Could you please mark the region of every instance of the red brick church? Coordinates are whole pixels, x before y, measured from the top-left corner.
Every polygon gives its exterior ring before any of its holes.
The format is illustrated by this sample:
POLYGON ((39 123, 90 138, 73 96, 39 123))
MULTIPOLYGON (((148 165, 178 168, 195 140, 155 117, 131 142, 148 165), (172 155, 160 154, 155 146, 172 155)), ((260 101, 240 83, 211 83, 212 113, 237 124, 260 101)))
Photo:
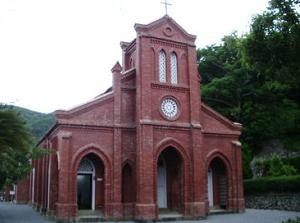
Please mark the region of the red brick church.
POLYGON ((230 121, 216 112, 201 101, 200 90, 200 77, 197 70, 195 36, 188 33, 168 15, 147 25, 135 24, 136 38, 130 42, 121 42, 123 60, 122 65, 116 63, 111 70, 113 77, 113 87, 87 103, 67 111, 56 111, 56 124, 38 144, 44 148, 51 149, 53 153, 33 162, 33 169, 28 181, 21 182, 17 188, 17 200, 33 203, 39 210, 52 214, 58 219, 74 219, 80 216, 82 210, 98 213, 105 219, 121 219, 126 218, 140 220, 158 219, 169 211, 183 218, 205 217, 213 209, 224 209, 231 212, 242 212, 244 208, 241 150, 241 146, 238 140, 241 133, 241 125, 230 121))

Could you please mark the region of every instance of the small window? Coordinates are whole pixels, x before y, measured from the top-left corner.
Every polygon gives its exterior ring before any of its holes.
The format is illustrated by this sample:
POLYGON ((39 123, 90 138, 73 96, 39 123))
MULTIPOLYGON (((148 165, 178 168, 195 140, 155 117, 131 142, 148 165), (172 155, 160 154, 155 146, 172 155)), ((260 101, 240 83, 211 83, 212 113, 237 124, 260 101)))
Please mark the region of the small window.
POLYGON ((176 84, 178 83, 178 79, 177 75, 178 77, 177 64, 177 57, 175 53, 173 52, 171 55, 170 61, 171 67, 171 82, 172 84, 176 84))
POLYGON ((162 49, 159 54, 159 81, 162 82, 166 82, 166 55, 164 51, 162 49))

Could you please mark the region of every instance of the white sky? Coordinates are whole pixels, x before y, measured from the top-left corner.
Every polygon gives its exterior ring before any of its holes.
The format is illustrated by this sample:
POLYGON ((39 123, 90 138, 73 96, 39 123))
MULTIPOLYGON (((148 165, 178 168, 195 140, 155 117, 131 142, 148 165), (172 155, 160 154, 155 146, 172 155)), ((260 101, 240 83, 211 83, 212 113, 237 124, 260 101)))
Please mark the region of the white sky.
MULTIPOLYGON (((134 23, 147 24, 165 15, 164 6, 159 3, 163 0, 23 0, 0 0, 0 102, 12 104, 28 108, 32 110, 48 113, 58 109, 68 109, 91 99, 111 86, 111 74, 110 70, 117 60, 121 61, 121 50, 119 45, 120 41, 130 41, 135 38, 134 23)), ((172 4, 167 13, 188 32, 197 36, 196 44, 198 48, 220 42, 221 37, 237 30, 241 33, 247 32, 252 16, 266 9, 268 0, 168 0, 172 4)))

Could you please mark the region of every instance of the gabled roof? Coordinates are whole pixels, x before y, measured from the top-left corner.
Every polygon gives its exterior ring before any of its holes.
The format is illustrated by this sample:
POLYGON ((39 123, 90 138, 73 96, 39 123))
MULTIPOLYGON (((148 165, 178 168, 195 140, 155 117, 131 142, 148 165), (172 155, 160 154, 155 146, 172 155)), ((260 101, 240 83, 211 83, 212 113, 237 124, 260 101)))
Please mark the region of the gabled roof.
POLYGON ((215 120, 221 123, 228 128, 233 131, 235 131, 239 132, 239 135, 242 128, 242 124, 234 122, 232 122, 228 119, 208 106, 202 102, 201 105, 201 110, 211 117, 215 120))
MULTIPOLYGON (((157 20, 146 25, 136 23, 134 27, 135 29, 138 33, 149 34, 151 31, 156 29, 166 24, 170 25, 172 28, 176 29, 176 31, 181 33, 185 38, 187 40, 191 43, 194 43, 196 39, 196 36, 191 34, 190 34, 177 23, 174 19, 167 15, 166 15, 161 18, 157 20)), ((165 35, 167 36, 172 35, 172 30, 166 29, 165 31, 165 35)))
POLYGON ((114 96, 112 91, 106 91, 106 93, 104 93, 91 100, 84 103, 76 106, 67 110, 56 110, 55 112, 55 116, 58 121, 61 118, 68 118, 69 115, 84 111, 85 110, 92 106, 102 102, 114 96))

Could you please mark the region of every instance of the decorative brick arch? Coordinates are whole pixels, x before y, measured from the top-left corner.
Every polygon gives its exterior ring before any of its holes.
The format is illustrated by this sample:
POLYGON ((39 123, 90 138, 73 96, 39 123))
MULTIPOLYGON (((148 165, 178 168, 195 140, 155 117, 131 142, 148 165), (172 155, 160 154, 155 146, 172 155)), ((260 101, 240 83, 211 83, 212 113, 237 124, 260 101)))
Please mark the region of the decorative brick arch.
POLYGON ((207 170, 212 160, 216 158, 220 158, 224 163, 225 167, 226 165, 227 171, 228 172, 232 172, 232 166, 229 160, 225 154, 219 149, 215 149, 213 150, 207 154, 206 159, 206 168, 207 170))
POLYGON ((184 148, 176 139, 168 137, 168 138, 163 139, 161 142, 159 142, 155 148, 155 160, 153 161, 157 162, 160 154, 166 149, 169 147, 173 147, 181 156, 182 159, 184 163, 185 164, 189 165, 188 164, 190 160, 190 158, 188 154, 186 152, 184 148))
MULTIPOLYGON (((159 142, 155 148, 154 157, 154 163, 153 167, 154 177, 154 199, 157 204, 157 165, 159 157, 164 151, 171 147, 173 149, 178 153, 182 161, 182 169, 183 181, 182 194, 183 196, 181 200, 182 200, 182 206, 181 210, 182 214, 187 215, 186 211, 187 209, 186 205, 188 201, 189 193, 188 195, 188 190, 190 183, 189 173, 190 167, 190 156, 189 156, 184 148, 176 139, 168 137, 159 142)), ((158 213, 158 206, 157 208, 157 215, 158 213)))
MULTIPOLYGON (((219 149, 215 149, 208 153, 206 157, 205 174, 205 185, 207 185, 207 181, 208 175, 207 177, 208 171, 208 169, 211 163, 215 158, 219 158, 224 164, 226 168, 226 175, 228 180, 227 191, 228 196, 227 199, 228 205, 227 209, 229 210, 232 209, 233 205, 232 199, 233 197, 233 178, 232 165, 230 161, 224 153, 219 149)), ((207 207, 208 209, 208 204, 207 207)))
POLYGON ((112 171, 111 165, 111 161, 109 157, 99 145, 92 143, 91 143, 80 148, 73 156, 71 163, 71 172, 73 173, 71 179, 71 186, 73 190, 73 197, 76 204, 76 197, 77 185, 76 183, 77 169, 79 165, 81 160, 86 156, 90 154, 92 154, 99 158, 103 163, 104 169, 104 178, 105 182, 104 191, 104 204, 103 213, 106 217, 109 213, 109 211, 108 204, 111 203, 111 191, 110 193, 112 183, 111 180, 111 169, 112 171))
POLYGON ((131 168, 135 169, 135 164, 133 160, 128 158, 122 161, 122 169, 127 163, 131 168))

